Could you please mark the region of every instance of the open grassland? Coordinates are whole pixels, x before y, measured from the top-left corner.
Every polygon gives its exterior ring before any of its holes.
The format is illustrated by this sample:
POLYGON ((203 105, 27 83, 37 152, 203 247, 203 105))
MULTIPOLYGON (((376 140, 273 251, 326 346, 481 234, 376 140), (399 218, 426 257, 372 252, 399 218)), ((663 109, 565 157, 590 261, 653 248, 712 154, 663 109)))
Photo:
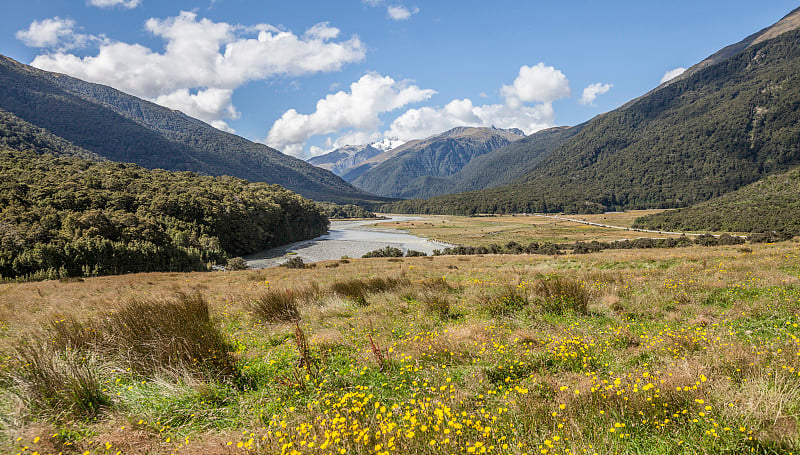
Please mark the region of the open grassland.
MULTIPOLYGON (((408 230, 412 234, 453 244, 478 247, 493 244, 504 245, 511 241, 523 244, 534 242, 567 243, 595 241, 608 242, 627 239, 679 237, 675 235, 670 235, 632 231, 595 226, 542 216, 530 215, 493 215, 471 217, 461 216, 441 216, 421 215, 419 220, 400 221, 378 224, 374 227, 408 230)), ((638 217, 660 212, 659 210, 641 210, 595 215, 565 215, 565 217, 618 227, 630 227, 638 217)))
POLYGON ((381 258, 322 262, 309 269, 277 268, 253 271, 173 274, 159 273, 0 285, 0 417, 2 453, 210 453, 397 454, 480 453, 506 454, 625 453, 796 453, 800 446, 797 423, 800 401, 800 243, 791 241, 773 244, 606 251, 589 255, 381 258))

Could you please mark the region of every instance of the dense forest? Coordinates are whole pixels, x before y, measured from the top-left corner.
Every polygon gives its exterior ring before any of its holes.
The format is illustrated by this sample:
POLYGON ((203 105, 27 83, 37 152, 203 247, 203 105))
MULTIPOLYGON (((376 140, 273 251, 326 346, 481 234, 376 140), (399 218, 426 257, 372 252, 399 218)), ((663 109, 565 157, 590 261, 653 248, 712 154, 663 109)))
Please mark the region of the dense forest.
POLYGON ((711 199, 756 181, 770 174, 787 170, 800 163, 800 45, 800 31, 795 30, 752 46, 731 57, 657 89, 617 110, 594 118, 583 126, 580 131, 547 155, 532 171, 509 186, 421 200, 399 201, 382 209, 391 212, 463 214, 523 212, 597 212, 622 209, 683 207, 711 199))
POLYGON ((697 205, 687 208, 664 212, 637 219, 635 227, 640 228, 666 230, 699 231, 758 232, 773 231, 796 235, 800 235, 800 167, 787 172, 769 177, 736 191, 697 205))
POLYGON ((150 271, 183 271, 206 270, 215 264, 224 264, 229 257, 244 255, 275 246, 318 236, 327 230, 328 220, 318 205, 276 185, 253 183, 233 177, 207 177, 192 173, 145 169, 136 165, 107 162, 95 162, 73 157, 56 157, 16 151, 0 151, 0 275, 4 278, 43 278, 150 271))

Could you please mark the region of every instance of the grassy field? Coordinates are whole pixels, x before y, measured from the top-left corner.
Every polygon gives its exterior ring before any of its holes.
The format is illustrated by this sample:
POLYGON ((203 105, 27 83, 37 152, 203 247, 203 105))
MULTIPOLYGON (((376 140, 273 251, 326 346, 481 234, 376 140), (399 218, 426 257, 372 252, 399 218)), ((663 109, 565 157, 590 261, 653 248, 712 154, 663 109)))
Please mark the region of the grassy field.
MULTIPOLYGON (((412 234, 449 243, 470 246, 487 246, 493 243, 503 245, 511 241, 523 244, 535 242, 567 243, 596 240, 605 242, 643 237, 654 238, 676 237, 678 236, 613 229, 533 215, 506 215, 473 217, 457 216, 426 216, 418 220, 402 221, 376 224, 375 227, 407 230, 412 234)), ((602 224, 621 227, 630 227, 637 217, 660 212, 660 210, 641 210, 616 213, 610 213, 595 215, 570 215, 566 217, 602 224)))
POLYGON ((626 453, 796 453, 800 448, 797 422, 800 400, 800 243, 794 241, 771 244, 655 250, 616 250, 576 256, 484 256, 356 259, 318 263, 314 268, 178 274, 159 273, 0 285, 0 430, 1 453, 130 454, 210 453, 398 454, 481 453, 507 454, 626 453))

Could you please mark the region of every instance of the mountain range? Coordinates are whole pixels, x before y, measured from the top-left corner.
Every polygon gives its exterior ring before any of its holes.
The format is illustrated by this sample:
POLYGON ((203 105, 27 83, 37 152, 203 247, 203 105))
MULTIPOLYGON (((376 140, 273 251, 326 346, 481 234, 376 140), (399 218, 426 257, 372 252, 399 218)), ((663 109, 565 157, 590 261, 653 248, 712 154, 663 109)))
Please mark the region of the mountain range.
POLYGON ((316 167, 266 146, 217 129, 201 121, 103 85, 95 84, 64 75, 40 70, 0 55, 0 145, 16 150, 31 150, 58 155, 72 155, 90 159, 133 163, 149 168, 195 172, 214 176, 229 175, 257 182, 278 184, 311 199, 341 203, 374 204, 388 199, 375 197, 354 187, 329 171, 316 167))
POLYGON ((429 180, 445 179, 458 173, 467 165, 479 157, 506 146, 523 138, 525 133, 518 129, 500 129, 492 127, 457 127, 442 133, 423 139, 409 141, 400 146, 378 154, 372 146, 346 147, 309 160, 311 164, 325 166, 328 161, 342 157, 336 165, 340 175, 347 181, 364 190, 381 196, 402 198, 427 197, 448 192, 430 193, 429 188, 429 180))
MULTIPOLYGON (((800 163, 800 58, 800 7, 772 26, 718 52, 686 71, 683 75, 624 105, 578 126, 534 135, 493 153, 512 161, 522 170, 510 184, 492 188, 491 178, 482 182, 484 189, 421 200, 400 201, 384 207, 386 211, 467 214, 490 212, 594 212, 609 210, 681 207, 708 200, 737 189, 771 174, 785 171, 800 163)), ((471 164, 473 175, 492 175, 495 169, 490 164, 482 166, 471 164)))
POLYGON ((364 145, 350 145, 339 148, 325 154, 313 157, 307 160, 307 162, 316 166, 330 171, 340 176, 349 170, 376 156, 386 152, 377 148, 370 144, 364 145))

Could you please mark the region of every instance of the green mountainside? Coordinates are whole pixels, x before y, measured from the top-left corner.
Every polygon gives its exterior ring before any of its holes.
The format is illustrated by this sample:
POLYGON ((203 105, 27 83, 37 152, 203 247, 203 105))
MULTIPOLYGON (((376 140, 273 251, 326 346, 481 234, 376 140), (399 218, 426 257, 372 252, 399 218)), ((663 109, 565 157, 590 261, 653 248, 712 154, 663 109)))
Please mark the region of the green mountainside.
MULTIPOLYGON (((800 32, 792 30, 768 40, 748 39, 753 44, 726 58, 692 71, 689 76, 664 85, 617 110, 595 117, 570 138, 548 154, 532 170, 509 186, 438 197, 427 200, 402 201, 385 207, 387 211, 467 214, 489 212, 595 212, 607 210, 684 206, 708 200, 800 163, 800 60, 800 32)), ((796 10, 778 24, 794 23, 800 12, 796 10)), ((759 36, 773 36, 768 29, 759 36)))
POLYGON ((461 192, 501 186, 511 183, 530 171, 552 151, 579 132, 583 125, 572 127, 555 127, 534 133, 520 140, 481 156, 477 157, 471 161, 460 171, 449 178, 453 188, 451 192, 461 192))
POLYGON ((279 186, 262 183, 251 183, 238 178, 199 176, 193 173, 150 170, 131 164, 88 161, 80 158, 39 155, 32 152, 0 151, 0 278, 42 278, 149 271, 180 271, 205 270, 212 264, 224 264, 228 258, 253 253, 275 246, 315 237, 327 231, 328 221, 317 204, 279 186))
POLYGON ((769 231, 784 232, 796 235, 800 234, 800 168, 795 168, 790 171, 768 177, 730 193, 690 207, 668 211, 636 219, 635 227, 649 229, 689 231, 762 232, 769 231))
POLYGON ((29 150, 41 154, 48 154, 56 156, 73 156, 95 161, 105 161, 100 156, 75 145, 43 129, 24 121, 10 112, 0 109, 0 150, 29 150))
MULTIPOLYGON (((136 163, 147 168, 197 172, 212 175, 229 175, 250 180, 278 184, 309 198, 335 202, 372 202, 381 200, 358 190, 331 173, 265 146, 216 129, 203 122, 180 113, 123 93, 112 88, 36 69, 0 55, 0 108, 22 121, 39 129, 40 136, 44 131, 72 145, 68 148, 49 151, 61 155, 74 155, 76 147, 112 161, 136 163)), ((5 121, 0 126, 0 138, 18 134, 5 121)), ((7 144, 16 150, 25 149, 28 145, 18 141, 19 145, 7 144)))
POLYGON ((425 197, 430 195, 424 185, 414 184, 428 177, 448 177, 458 172, 474 159, 519 140, 523 137, 519 130, 514 131, 491 128, 458 127, 435 136, 405 144, 399 150, 389 151, 393 156, 360 174, 357 178, 350 180, 353 185, 364 190, 381 196, 405 198, 414 197, 425 197))

